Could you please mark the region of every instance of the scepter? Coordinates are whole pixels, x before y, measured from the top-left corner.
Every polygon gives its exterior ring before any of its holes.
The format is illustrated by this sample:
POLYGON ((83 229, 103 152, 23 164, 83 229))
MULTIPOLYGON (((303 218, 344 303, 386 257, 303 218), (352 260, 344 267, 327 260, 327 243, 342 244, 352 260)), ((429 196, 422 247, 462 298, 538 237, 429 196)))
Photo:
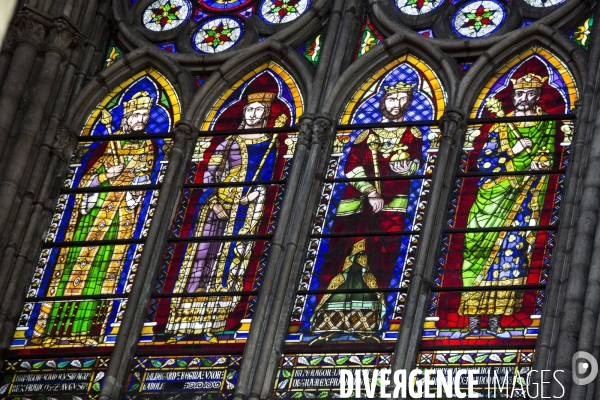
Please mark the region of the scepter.
MULTIPOLYGON (((494 97, 489 97, 485 103, 485 108, 491 112, 496 114, 497 117, 502 118, 506 116, 503 110, 501 101, 494 97)), ((513 132, 518 141, 522 138, 519 133, 518 129, 511 124, 511 123, 507 123, 514 127, 513 132)), ((524 149, 527 153, 531 154, 531 148, 527 147, 524 149)))
MULTIPOLYGON (((113 134, 112 129, 112 115, 106 109, 102 109, 101 114, 101 118, 100 120, 107 130, 109 136, 113 134)), ((120 164, 124 164, 124 161, 120 157, 117 150, 116 145, 114 140, 109 141, 113 154, 113 163, 115 166, 120 164)))

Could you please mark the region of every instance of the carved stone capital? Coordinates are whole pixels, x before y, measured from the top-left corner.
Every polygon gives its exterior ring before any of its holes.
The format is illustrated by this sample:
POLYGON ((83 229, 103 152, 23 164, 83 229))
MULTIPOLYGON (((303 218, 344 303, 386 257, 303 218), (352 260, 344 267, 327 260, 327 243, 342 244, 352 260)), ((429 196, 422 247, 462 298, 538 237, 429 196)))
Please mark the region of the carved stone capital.
POLYGON ((79 43, 83 42, 83 38, 79 33, 75 27, 73 27, 69 21, 63 18, 59 18, 54 21, 54 23, 49 35, 48 42, 46 47, 46 51, 55 51, 61 54, 65 58, 69 49, 70 49, 79 43))
POLYGON ((297 146, 305 146, 306 148, 310 148, 312 138, 313 122, 312 118, 304 116, 300 118, 299 135, 298 139, 297 146))
POLYGON ((332 126, 332 121, 328 118, 323 117, 319 117, 313 122, 312 137, 312 145, 319 145, 323 149, 325 148, 327 140, 331 132, 332 126))
POLYGON ((72 154, 76 145, 77 139, 76 135, 72 132, 66 127, 60 127, 57 132, 52 148, 54 152, 60 159, 64 161, 68 161, 72 154))
POLYGON ((184 147, 187 142, 194 140, 195 134, 196 136, 197 129, 192 123, 188 121, 183 120, 178 122, 177 122, 176 126, 173 132, 174 134, 174 144, 178 146, 184 147))
POLYGON ((37 14, 32 12, 29 10, 25 10, 18 13, 13 23, 12 33, 14 36, 13 41, 14 45, 21 43, 28 43, 34 46, 39 50, 42 46, 45 40, 47 31, 46 26, 45 26, 47 22, 37 14))
POLYGON ((466 132, 468 125, 465 113, 461 109, 455 108, 448 108, 440 119, 440 128, 442 132, 442 139, 448 139, 452 141, 452 143, 457 143, 459 138, 466 132))

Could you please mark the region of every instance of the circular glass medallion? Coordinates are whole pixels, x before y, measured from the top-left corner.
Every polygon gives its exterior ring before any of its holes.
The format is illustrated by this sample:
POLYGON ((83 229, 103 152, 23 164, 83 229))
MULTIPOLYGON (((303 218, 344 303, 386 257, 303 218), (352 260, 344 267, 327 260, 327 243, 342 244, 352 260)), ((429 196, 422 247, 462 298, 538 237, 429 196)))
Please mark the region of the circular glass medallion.
POLYGON ((566 1, 567 0, 525 0, 526 3, 534 7, 549 7, 560 4, 566 1))
POLYGON ((235 9, 239 7, 243 7, 253 0, 200 0, 200 4, 205 7, 211 10, 219 12, 220 11, 227 11, 235 9))
POLYGON ((402 12, 406 14, 413 15, 418 15, 426 13, 432 11, 440 6, 443 2, 443 0, 396 0, 396 7, 402 12))
POLYGON ((150 5, 144 12, 142 18, 142 22, 147 29, 154 31, 165 31, 173 29, 185 22, 190 16, 192 7, 188 0, 157 0, 150 5))
POLYGON ((242 24, 237 19, 229 17, 217 17, 205 22, 196 29, 192 36, 192 43, 195 49, 200 52, 209 54, 221 52, 234 46, 238 41, 242 35, 243 31, 242 24))
POLYGON ((260 17, 266 22, 270 24, 279 24, 292 21, 296 19, 307 10, 310 3, 310 0, 263 0, 259 8, 260 17))
POLYGON ((452 26, 455 33, 464 38, 481 38, 489 35, 496 31, 504 23, 506 16, 506 10, 505 6, 498 2, 491 0, 481 0, 468 3, 458 8, 452 19, 452 26))

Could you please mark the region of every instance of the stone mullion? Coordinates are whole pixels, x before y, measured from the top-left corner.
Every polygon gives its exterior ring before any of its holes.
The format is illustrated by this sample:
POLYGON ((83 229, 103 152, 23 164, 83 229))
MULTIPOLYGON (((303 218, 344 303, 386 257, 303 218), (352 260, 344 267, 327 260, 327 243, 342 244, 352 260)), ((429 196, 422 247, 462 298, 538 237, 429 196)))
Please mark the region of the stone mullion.
POLYGON ((198 131, 194 125, 186 121, 179 121, 175 127, 173 145, 170 150, 168 166, 161 187, 158 201, 147 236, 144 242, 144 247, 131 291, 129 292, 124 315, 120 325, 116 341, 104 379, 102 390, 99 396, 99 400, 112 400, 121 398, 125 381, 131 370, 133 359, 146 317, 146 311, 151 299, 157 274, 163 261, 163 257, 169 236, 171 226, 178 204, 179 198, 198 135, 198 131))
POLYGON ((317 81, 313 88, 304 127, 301 131, 307 151, 307 163, 294 166, 301 177, 295 196, 289 198, 294 213, 285 233, 285 243, 281 257, 273 262, 271 269, 280 273, 279 278, 269 297, 272 306, 269 310, 261 349, 249 399, 267 399, 273 386, 293 306, 300 272, 310 234, 310 228, 321 191, 321 186, 328 159, 324 150, 331 147, 334 135, 333 122, 328 116, 316 113, 322 108, 328 89, 340 74, 342 60, 346 52, 354 50, 347 45, 359 0, 347 1, 335 1, 330 14, 330 22, 328 29, 330 41, 325 41, 315 75, 317 81), (332 62, 339 59, 339 63, 332 62))
MULTIPOLYGON (((90 26, 90 31, 86 33, 88 37, 91 37, 86 46, 79 71, 76 77, 70 103, 72 104, 77 94, 85 84, 88 78, 92 63, 96 49, 100 47, 106 39, 102 34, 106 29, 107 24, 106 17, 110 7, 111 1, 109 0, 101 0, 98 5, 96 13, 94 14, 89 13, 83 21, 81 26, 90 26)), ((98 0, 91 0, 90 3, 93 2, 98 3, 98 0)))
POLYGON ((281 315, 288 315, 283 305, 290 304, 285 299, 294 293, 288 290, 290 277, 295 277, 294 267, 297 262, 296 256, 304 237, 309 231, 306 219, 312 217, 312 213, 308 205, 312 204, 311 192, 313 180, 323 155, 324 142, 321 138, 331 132, 331 124, 328 120, 323 119, 310 122, 311 143, 307 150, 306 162, 302 165, 302 176, 299 182, 299 186, 293 199, 293 213, 287 226, 283 252, 276 267, 279 276, 270 294, 271 307, 267 315, 261 350, 258 357, 259 363, 256 368, 251 391, 247 399, 252 400, 265 399, 269 393, 261 393, 265 384, 269 388, 273 377, 267 375, 267 371, 273 367, 273 353, 277 353, 275 364, 278 360, 282 343, 275 343, 275 339, 281 336, 282 329, 287 329, 287 324, 280 324, 281 315), (321 124, 320 135, 316 132, 317 124, 321 124))
POLYGON ((319 117, 314 122, 312 127, 313 135, 310 151, 309 161, 305 167, 306 170, 302 180, 302 184, 294 206, 295 218, 290 237, 286 242, 286 253, 282 263, 288 266, 286 276, 281 278, 274 303, 279 305, 278 312, 271 313, 269 322, 271 341, 265 344, 261 358, 264 368, 260 371, 261 381, 255 381, 255 396, 249 399, 267 399, 273 389, 285 340, 289 326, 290 319, 296 297, 296 293, 308 245, 315 212, 321 192, 328 160, 327 155, 335 134, 333 121, 327 118, 319 117))
POLYGON ((427 208, 422 229, 419 234, 419 244, 402 317, 402 322, 394 353, 393 370, 405 369, 410 370, 414 368, 419 350, 424 322, 431 299, 431 281, 437 260, 442 237, 447 219, 457 169, 458 169, 464 136, 467 126, 465 113, 461 109, 453 108, 448 108, 440 120, 440 127, 442 131, 441 144, 436 159, 431 188, 427 202, 427 208))
MULTIPOLYGON (((593 384, 584 386, 574 385, 571 378, 573 354, 577 351, 594 352, 600 302, 600 233, 598 229, 600 202, 600 182, 597 177, 600 166, 600 117, 596 112, 600 103, 600 31, 594 29, 591 39, 590 58, 587 70, 589 74, 586 84, 580 120, 577 129, 574 152, 570 163, 565 194, 566 207, 561 211, 562 216, 566 212, 567 222, 561 217, 561 225, 568 225, 559 234, 559 241, 557 251, 559 258, 554 263, 547 297, 550 308, 542 320, 542 330, 538 346, 539 352, 536 356, 536 368, 544 369, 563 370, 563 374, 556 374, 561 382, 553 381, 550 390, 550 396, 574 399, 586 399, 586 394, 593 395, 593 384), (576 220, 574 228, 569 225, 576 220)), ((600 10, 596 10, 594 18, 600 18, 600 10)))
MULTIPOLYGON (((18 250, 14 249, 10 255, 10 259, 15 280, 7 287, 0 308, 0 318, 4 323, 0 330, 0 369, 2 368, 4 357, 10 345, 19 315, 23 308, 23 303, 33 275, 43 245, 42 234, 50 224, 55 208, 57 196, 65 178, 68 168, 68 161, 75 148, 76 141, 75 135, 65 128, 61 128, 58 132, 55 142, 51 147, 49 160, 41 166, 43 170, 43 177, 39 183, 39 192, 36 199, 30 207, 26 229, 23 233, 23 244, 18 250)), ((5 255, 6 260, 9 256, 8 251, 5 255)))
POLYGON ((306 103, 305 113, 300 119, 300 133, 293 160, 293 164, 286 186, 285 197, 271 244, 269 257, 250 331, 244 352, 234 396, 235 400, 260 397, 262 386, 273 380, 269 372, 272 368, 270 355, 274 342, 282 330, 276 320, 286 306, 278 296, 285 290, 290 272, 290 262, 286 261, 294 252, 289 253, 289 247, 297 248, 297 239, 290 239, 290 231, 297 229, 300 223, 297 218, 303 215, 306 204, 296 200, 302 194, 298 194, 312 181, 314 174, 307 173, 307 165, 311 163, 310 156, 314 115, 325 96, 323 92, 329 78, 329 62, 335 50, 335 36, 330 32, 338 32, 344 0, 337 0, 329 14, 328 30, 330 39, 324 41, 312 84, 312 89, 306 103))
POLYGON ((293 159, 293 165, 286 183, 285 197, 278 217, 277 224, 269 249, 269 255, 267 264, 260 288, 257 305, 252 317, 252 322, 242 359, 242 363, 239 373, 234 395, 234 400, 245 400, 253 384, 253 379, 255 372, 265 361, 260 359, 259 355, 265 337, 266 321, 270 312, 274 286, 278 280, 279 272, 277 268, 277 263, 284 253, 286 227, 290 225, 291 216, 294 211, 292 207, 292 202, 300 182, 301 171, 308 154, 307 147, 310 143, 310 139, 306 140, 307 123, 306 117, 301 117, 300 124, 300 132, 293 159))

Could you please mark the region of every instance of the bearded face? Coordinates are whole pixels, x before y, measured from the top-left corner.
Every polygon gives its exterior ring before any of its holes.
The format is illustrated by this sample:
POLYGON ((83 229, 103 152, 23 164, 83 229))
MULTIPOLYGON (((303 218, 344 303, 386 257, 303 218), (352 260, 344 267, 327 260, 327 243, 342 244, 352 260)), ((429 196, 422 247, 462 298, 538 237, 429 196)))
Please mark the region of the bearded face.
POLYGON ((382 99, 380 103, 380 108, 383 116, 387 119, 391 121, 396 121, 401 120, 404 116, 409 106, 412 101, 412 94, 405 92, 399 92, 395 93, 389 93, 385 95, 382 99))
POLYGON ((144 132, 149 119, 150 111, 148 110, 137 110, 127 114, 123 117, 122 128, 123 132, 128 133, 139 133, 144 132))
POLYGON ((270 110, 262 103, 258 102, 253 102, 244 107, 243 113, 244 117, 244 124, 247 129, 259 128, 263 127, 263 122, 267 119, 270 110))
POLYGON ((516 111, 524 112, 534 110, 537 106, 541 93, 540 89, 532 88, 525 89, 517 89, 513 91, 512 96, 512 100, 516 111))

